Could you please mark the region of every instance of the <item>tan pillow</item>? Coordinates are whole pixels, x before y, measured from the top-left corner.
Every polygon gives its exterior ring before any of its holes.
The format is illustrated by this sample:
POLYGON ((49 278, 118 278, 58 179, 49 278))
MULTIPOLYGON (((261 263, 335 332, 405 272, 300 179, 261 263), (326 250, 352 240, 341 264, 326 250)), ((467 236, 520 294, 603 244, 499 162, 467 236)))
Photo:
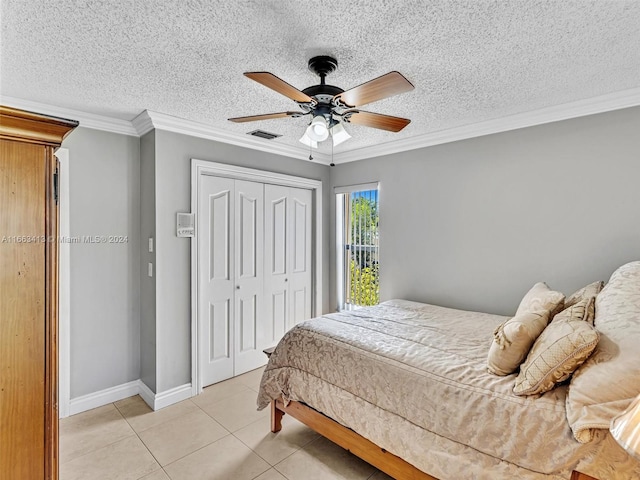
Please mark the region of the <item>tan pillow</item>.
POLYGON ((591 298, 595 298, 602 290, 604 286, 604 282, 598 281, 590 284, 580 289, 565 299, 564 308, 566 309, 584 300, 591 298))
POLYGON ((527 293, 522 300, 516 312, 516 316, 526 313, 548 313, 551 318, 563 308, 565 296, 559 292, 551 290, 544 282, 539 282, 534 285, 527 293))
POLYGON ((532 395, 546 392, 554 388, 556 384, 566 380, 589 357, 596 347, 599 339, 599 334, 591 325, 588 319, 593 317, 595 296, 583 300, 557 314, 536 340, 529 353, 526 360, 520 367, 520 372, 516 378, 515 385, 513 390, 516 395, 532 395))
POLYGON ((515 316, 498 327, 494 333, 494 339, 490 348, 487 361, 488 371, 494 374, 503 376, 515 372, 526 357, 531 347, 537 338, 542 332, 554 314, 561 310, 564 302, 564 295, 559 292, 553 291, 543 282, 539 282, 532 287, 523 298, 518 308, 515 316))
POLYGON ((583 443, 591 441, 594 435, 594 429, 608 429, 612 418, 622 412, 640 392, 640 261, 636 261, 622 266, 612 274, 611 278, 595 301, 595 327, 600 334, 600 340, 593 355, 575 371, 571 380, 567 396, 567 418, 577 440, 583 443))
POLYGON ((487 365, 489 373, 503 376, 515 372, 526 357, 534 342, 549 322, 549 317, 548 313, 523 313, 508 320, 496 328, 493 341, 489 351, 487 365))

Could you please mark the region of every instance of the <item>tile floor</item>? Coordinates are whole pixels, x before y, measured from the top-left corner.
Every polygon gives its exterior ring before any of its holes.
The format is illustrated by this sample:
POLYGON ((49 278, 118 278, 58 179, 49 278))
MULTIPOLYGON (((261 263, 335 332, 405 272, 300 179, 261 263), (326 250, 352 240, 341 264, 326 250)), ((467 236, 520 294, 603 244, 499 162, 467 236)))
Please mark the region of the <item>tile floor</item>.
POLYGON ((256 396, 263 368, 209 387, 200 395, 155 412, 138 396, 129 398, 61 420, 60 427, 60 480, 69 480, 320 480, 345 479, 362 480, 389 480, 388 476, 320 436, 288 415, 283 418, 283 430, 275 435, 269 431, 269 410, 256 411, 256 396))

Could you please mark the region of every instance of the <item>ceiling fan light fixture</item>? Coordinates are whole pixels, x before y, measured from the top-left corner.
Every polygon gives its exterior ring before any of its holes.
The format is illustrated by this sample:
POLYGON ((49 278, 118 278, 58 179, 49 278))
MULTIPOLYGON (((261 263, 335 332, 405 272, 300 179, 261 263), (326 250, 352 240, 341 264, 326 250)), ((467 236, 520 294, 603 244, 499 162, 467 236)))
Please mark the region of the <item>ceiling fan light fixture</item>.
POLYGON ((318 143, 327 140, 331 135, 332 147, 339 145, 352 137, 340 121, 397 133, 410 123, 409 119, 360 110, 360 106, 413 90, 414 86, 399 72, 393 71, 347 90, 326 83, 326 76, 336 70, 338 63, 334 57, 326 55, 312 57, 308 63, 309 69, 320 77, 320 83, 300 90, 269 72, 259 71, 243 73, 246 77, 296 102, 301 109, 300 111, 287 111, 257 115, 228 118, 235 123, 240 123, 291 117, 295 118, 310 115, 311 120, 299 141, 310 148, 318 148, 318 143))
POLYGON ((312 140, 307 134, 306 130, 303 135, 299 140, 300 142, 309 147, 317 149, 318 145, 317 141, 312 140))
POLYGON ((336 146, 351 138, 349 134, 341 123, 336 123, 330 130, 333 142, 333 146, 336 146))
POLYGON ((326 119, 321 115, 316 115, 307 129, 305 133, 310 139, 317 142, 321 142, 327 139, 329 135, 329 131, 326 119))

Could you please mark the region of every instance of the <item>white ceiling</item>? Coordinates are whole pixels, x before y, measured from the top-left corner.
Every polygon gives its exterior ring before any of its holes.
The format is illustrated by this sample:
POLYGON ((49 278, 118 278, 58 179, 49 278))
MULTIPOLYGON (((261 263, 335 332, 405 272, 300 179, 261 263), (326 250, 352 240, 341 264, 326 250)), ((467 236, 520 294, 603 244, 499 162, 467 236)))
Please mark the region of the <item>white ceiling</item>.
MULTIPOLYGON (((268 0, 264 1, 230 0, 1 0, 2 21, 0 87, 1 95, 130 121, 145 109, 201 123, 239 135, 257 128, 284 135, 272 142, 303 148, 298 142, 308 119, 290 118, 234 125, 226 118, 298 109, 294 102, 242 76, 244 71, 269 71, 300 89, 317 83, 317 77, 307 69, 308 58, 322 53, 337 57, 340 66, 326 81, 345 90, 393 70, 399 71, 415 85, 414 91, 367 105, 366 110, 410 118, 412 123, 398 134, 352 125, 347 127, 354 138, 336 148, 338 153, 524 113, 640 87, 640 1, 604 0, 503 0, 403 0, 268 0)), ((320 151, 330 151, 330 142, 323 143, 320 151)))

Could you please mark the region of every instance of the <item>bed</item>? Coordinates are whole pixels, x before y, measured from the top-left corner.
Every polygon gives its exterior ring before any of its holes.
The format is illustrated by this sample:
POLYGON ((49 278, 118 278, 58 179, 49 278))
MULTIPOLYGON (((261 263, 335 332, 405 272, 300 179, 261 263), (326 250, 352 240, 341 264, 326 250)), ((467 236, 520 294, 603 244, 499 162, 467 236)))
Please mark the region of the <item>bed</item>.
MULTIPOLYGON (((285 335, 271 356, 262 378, 258 399, 258 408, 271 407, 273 432, 279 430, 281 414, 289 413, 329 438, 397 479, 496 479, 565 480, 588 479, 611 480, 640 478, 640 464, 619 447, 605 428, 591 430, 590 442, 577 442, 567 419, 567 384, 540 395, 518 396, 513 394, 514 375, 496 376, 487 372, 487 354, 493 331, 509 317, 453 309, 401 300, 390 300, 376 306, 353 311, 328 314, 297 325, 285 335)), ((640 265, 636 266, 640 286, 640 265)))

